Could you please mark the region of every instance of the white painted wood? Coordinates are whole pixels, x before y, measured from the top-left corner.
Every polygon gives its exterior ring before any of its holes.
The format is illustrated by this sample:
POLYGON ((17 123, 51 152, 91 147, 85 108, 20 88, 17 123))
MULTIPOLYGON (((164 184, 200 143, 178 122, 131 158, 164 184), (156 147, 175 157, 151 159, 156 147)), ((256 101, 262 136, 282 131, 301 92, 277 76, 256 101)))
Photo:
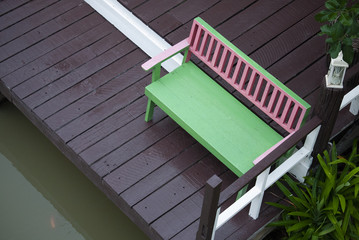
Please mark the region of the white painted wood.
POLYGON ((257 177, 256 183, 254 187, 258 189, 260 192, 260 194, 252 200, 249 212, 249 217, 250 215, 253 219, 257 219, 258 218, 262 202, 265 190, 265 188, 268 176, 270 171, 270 167, 265 170, 259 175, 257 177))
MULTIPOLYGON (((147 54, 151 57, 153 57, 164 50, 172 46, 162 38, 123 6, 115 0, 84 0, 113 25, 147 54)), ((181 65, 183 57, 180 53, 179 55, 166 61, 163 66, 168 72, 172 71, 176 68, 181 65)))
POLYGON ((355 97, 351 103, 349 111, 354 115, 358 115, 359 109, 359 96, 356 97, 356 99, 355 97))
MULTIPOLYGON (((349 104, 355 99, 358 98, 359 94, 359 85, 357 86, 345 95, 342 101, 342 103, 340 107, 340 111, 341 110, 349 104)), ((355 100, 355 101, 359 101, 359 100, 355 100)))
POLYGON ((306 158, 311 156, 310 155, 311 151, 307 149, 303 147, 295 153, 289 158, 285 161, 269 174, 265 188, 266 189, 267 189, 289 171, 301 161, 306 158))
POLYGON ((217 209, 216 216, 213 229, 212 234, 211 240, 214 240, 216 229, 217 224, 221 208, 220 207, 217 209))
POLYGON ((244 208, 256 197, 261 193, 259 189, 254 187, 253 187, 239 199, 230 206, 219 215, 218 220, 216 227, 216 231, 234 216, 244 208))

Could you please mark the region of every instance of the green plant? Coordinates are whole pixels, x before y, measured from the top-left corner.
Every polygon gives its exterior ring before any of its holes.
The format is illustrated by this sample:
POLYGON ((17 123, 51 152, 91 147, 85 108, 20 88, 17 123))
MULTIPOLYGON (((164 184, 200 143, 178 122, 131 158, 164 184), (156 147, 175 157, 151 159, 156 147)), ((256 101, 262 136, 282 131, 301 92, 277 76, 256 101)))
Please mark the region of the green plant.
POLYGON ((286 183, 276 182, 280 189, 286 196, 288 204, 272 203, 267 204, 283 209, 282 220, 272 223, 271 226, 284 226, 290 239, 337 239, 341 240, 354 239, 359 239, 359 214, 358 210, 359 204, 358 194, 359 190, 359 166, 355 165, 359 158, 357 151, 357 141, 354 141, 352 152, 348 159, 336 155, 336 149, 334 143, 331 157, 327 151, 324 152, 324 158, 318 154, 319 165, 315 173, 311 172, 306 178, 304 183, 297 183, 288 176, 283 177, 286 183))
POLYGON ((320 27, 321 30, 320 35, 327 35, 326 43, 328 43, 329 47, 328 53, 330 54, 331 58, 336 58, 341 50, 343 53, 343 58, 348 64, 352 63, 354 56, 353 40, 359 37, 359 0, 327 0, 325 4, 326 9, 318 13, 315 17, 316 20, 320 22, 326 22, 328 23, 320 27))

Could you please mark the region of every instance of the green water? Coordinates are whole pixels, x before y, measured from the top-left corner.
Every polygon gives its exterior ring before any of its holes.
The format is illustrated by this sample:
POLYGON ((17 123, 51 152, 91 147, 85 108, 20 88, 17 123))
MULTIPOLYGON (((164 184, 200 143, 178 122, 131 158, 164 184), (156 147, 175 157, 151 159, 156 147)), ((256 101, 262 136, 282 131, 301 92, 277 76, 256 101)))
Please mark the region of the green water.
POLYGON ((64 240, 81 239, 124 239, 143 240, 148 238, 99 190, 67 159, 11 104, 3 102, 0 106, 0 240, 35 240, 49 239, 54 240, 59 239, 64 240))

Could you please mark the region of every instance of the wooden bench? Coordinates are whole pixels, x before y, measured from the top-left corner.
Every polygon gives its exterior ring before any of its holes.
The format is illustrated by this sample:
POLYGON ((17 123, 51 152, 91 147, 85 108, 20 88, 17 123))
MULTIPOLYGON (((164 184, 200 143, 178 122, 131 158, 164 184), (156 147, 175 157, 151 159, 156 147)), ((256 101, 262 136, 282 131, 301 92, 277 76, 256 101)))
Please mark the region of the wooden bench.
POLYGON ((156 104, 239 177, 254 166, 254 160, 265 155, 267 151, 284 138, 254 113, 199 68, 193 62, 189 61, 192 53, 220 76, 237 91, 251 102, 259 109, 289 133, 294 132, 303 124, 311 108, 308 104, 241 51, 200 18, 196 18, 193 23, 189 37, 151 59, 142 65, 144 70, 153 70, 152 77, 152 83, 146 87, 145 93, 148 98, 147 110, 145 120, 150 122, 156 104), (181 66, 160 78, 161 63, 184 50, 184 60, 181 66))

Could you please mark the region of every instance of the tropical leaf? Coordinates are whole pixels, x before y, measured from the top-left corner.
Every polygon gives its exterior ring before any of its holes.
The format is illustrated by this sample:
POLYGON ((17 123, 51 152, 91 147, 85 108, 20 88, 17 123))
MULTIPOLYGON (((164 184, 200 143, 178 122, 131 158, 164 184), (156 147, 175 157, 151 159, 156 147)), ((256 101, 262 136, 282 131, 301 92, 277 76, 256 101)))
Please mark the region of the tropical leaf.
POLYGON ((288 213, 288 215, 293 216, 305 217, 310 218, 312 217, 312 215, 306 212, 295 211, 297 212, 292 212, 288 213))
POLYGON ((301 221, 293 225, 287 229, 287 232, 297 231, 309 225, 310 223, 311 225, 312 220, 303 220, 305 221, 301 221))
POLYGON ((346 200, 344 196, 340 194, 337 194, 340 204, 343 214, 345 212, 346 202, 346 200))

